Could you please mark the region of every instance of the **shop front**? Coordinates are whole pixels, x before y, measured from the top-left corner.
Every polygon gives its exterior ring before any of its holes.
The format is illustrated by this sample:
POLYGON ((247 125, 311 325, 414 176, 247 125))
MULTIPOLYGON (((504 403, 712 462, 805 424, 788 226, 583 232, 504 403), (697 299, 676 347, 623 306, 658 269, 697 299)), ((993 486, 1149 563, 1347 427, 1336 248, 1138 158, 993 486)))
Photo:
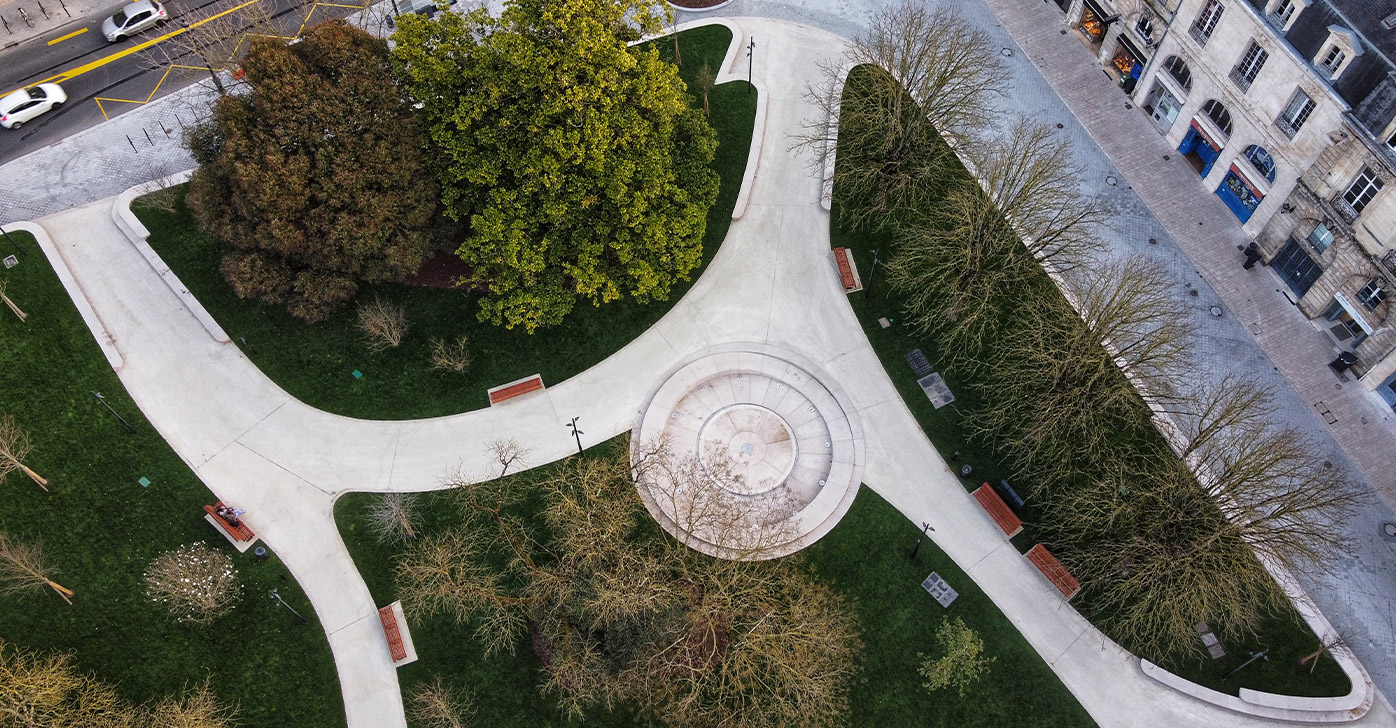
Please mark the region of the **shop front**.
POLYGON ((1088 46, 1094 55, 1099 55, 1100 49, 1107 33, 1109 24, 1119 17, 1105 12, 1094 0, 1084 0, 1076 26, 1088 46))
POLYGON ((1216 193, 1242 223, 1247 222, 1265 195, 1256 185, 1251 182, 1237 166, 1232 164, 1216 193))
POLYGON ((1339 343, 1351 346, 1355 346, 1374 332, 1372 325, 1368 322, 1365 315, 1358 311, 1342 292, 1334 293, 1334 299, 1324 314, 1325 318, 1334 324, 1328 330, 1339 343))
POLYGON ((1150 115, 1156 125, 1165 133, 1169 131, 1179 115, 1182 105, 1178 98, 1159 77, 1156 77, 1152 89, 1145 99, 1144 108, 1150 115))
POLYGON ((1198 119, 1194 118, 1187 133, 1179 146, 1178 150, 1192 165, 1201 177, 1206 177, 1215 161, 1219 155, 1223 145, 1217 142, 1214 134, 1204 130, 1198 119))
POLYGON ((1127 94, 1132 94, 1143 70, 1147 58, 1127 37, 1123 31, 1117 35, 1117 43, 1115 52, 1110 63, 1107 67, 1107 74, 1113 77, 1127 94))

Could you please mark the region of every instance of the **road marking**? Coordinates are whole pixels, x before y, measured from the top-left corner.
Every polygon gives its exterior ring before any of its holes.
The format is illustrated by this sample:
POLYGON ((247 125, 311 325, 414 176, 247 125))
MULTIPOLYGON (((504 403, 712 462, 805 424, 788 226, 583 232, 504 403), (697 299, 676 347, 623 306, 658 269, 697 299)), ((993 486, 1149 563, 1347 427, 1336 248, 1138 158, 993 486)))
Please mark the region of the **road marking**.
POLYGON ((37 83, 56 83, 72 79, 118 60, 151 47, 181 34, 191 29, 215 20, 258 2, 262 0, 248 0, 239 5, 199 21, 185 28, 181 28, 166 34, 130 47, 121 51, 42 80, 37 83))
POLYGON ((63 41, 77 36, 87 32, 88 28, 83 28, 76 31, 55 39, 48 41, 47 45, 52 46, 63 41))

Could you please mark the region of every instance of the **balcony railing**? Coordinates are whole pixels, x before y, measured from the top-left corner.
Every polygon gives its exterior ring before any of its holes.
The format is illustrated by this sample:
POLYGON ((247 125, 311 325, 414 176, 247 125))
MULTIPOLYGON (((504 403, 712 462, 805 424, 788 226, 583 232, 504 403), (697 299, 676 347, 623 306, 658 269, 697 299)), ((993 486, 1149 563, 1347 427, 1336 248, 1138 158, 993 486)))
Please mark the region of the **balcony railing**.
POLYGON ((1241 68, 1237 67, 1231 70, 1229 74, 1230 79, 1243 93, 1247 91, 1252 84, 1252 80, 1246 77, 1241 68))

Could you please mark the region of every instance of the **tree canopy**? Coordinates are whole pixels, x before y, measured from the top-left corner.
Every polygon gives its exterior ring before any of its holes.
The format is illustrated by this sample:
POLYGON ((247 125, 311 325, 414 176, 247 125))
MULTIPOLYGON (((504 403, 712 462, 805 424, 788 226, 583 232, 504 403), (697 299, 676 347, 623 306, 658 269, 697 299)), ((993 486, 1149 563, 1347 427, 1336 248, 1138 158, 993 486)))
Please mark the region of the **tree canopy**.
POLYGON ((394 61, 409 95, 420 103, 436 156, 445 213, 469 228, 458 254, 472 268, 466 282, 484 289, 480 319, 528 330, 559 323, 580 298, 596 305, 626 296, 642 301, 663 299, 700 264, 707 211, 716 199, 719 177, 709 168, 717 141, 701 110, 694 108, 674 67, 660 60, 656 49, 627 46, 643 34, 660 30, 667 14, 655 0, 512 0, 497 18, 482 9, 468 14, 442 13, 433 20, 405 15, 395 35, 394 61))
POLYGON ((355 293, 360 282, 400 280, 420 267, 428 248, 438 193, 425 170, 421 130, 392 76, 386 43, 340 21, 313 26, 298 44, 289 45, 276 38, 256 38, 241 66, 252 92, 220 98, 214 108, 213 127, 190 138, 199 163, 188 199, 204 231, 232 248, 221 268, 239 296, 286 304, 294 315, 309 321, 320 320, 355 293))

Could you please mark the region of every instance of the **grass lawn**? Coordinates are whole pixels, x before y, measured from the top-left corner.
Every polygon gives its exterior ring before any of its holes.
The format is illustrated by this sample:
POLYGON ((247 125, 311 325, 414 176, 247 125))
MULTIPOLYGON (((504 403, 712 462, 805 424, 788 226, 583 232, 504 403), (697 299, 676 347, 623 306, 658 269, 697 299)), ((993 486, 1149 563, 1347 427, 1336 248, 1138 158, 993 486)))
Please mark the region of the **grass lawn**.
POLYGON ((258 564, 251 552, 241 556, 203 520, 202 506, 216 500, 135 407, 31 235, 11 232, 27 253, 13 269, 0 270, 8 295, 30 316, 25 323, 0 306, 0 414, 11 414, 29 434, 33 449, 26 463, 51 482, 47 494, 21 473, 11 473, 0 486, 0 531, 23 540, 40 542, 59 583, 77 591, 72 606, 50 591, 0 596, 0 638, 10 644, 42 651, 73 651, 77 664, 137 702, 170 695, 207 678, 222 703, 237 705, 241 727, 344 726, 345 720, 339 684, 326 638, 306 598, 275 557, 258 564), (243 579, 243 599, 233 612, 207 625, 182 624, 144 596, 143 572, 157 553, 201 540, 230 553, 243 579), (312 622, 303 626, 268 599, 272 588, 312 622), (131 435, 93 398, 98 391, 137 431, 131 435))
MULTIPOLYGON (((477 322, 477 297, 454 291, 391 285, 368 287, 331 319, 311 326, 294 319, 281 307, 237 299, 217 268, 223 250, 200 232, 182 203, 173 214, 142 208, 137 214, 151 231, 150 244, 257 366, 291 395, 311 405, 338 414, 369 419, 405 419, 444 415, 486 407, 488 388, 539 372, 548 386, 563 381, 622 348, 663 316, 691 285, 691 281, 675 284, 670 300, 642 305, 626 299, 597 308, 581 303, 561 325, 530 334, 477 322), (401 347, 371 354, 355 326, 355 303, 375 296, 401 304, 413 326, 401 347), (464 375, 431 372, 427 362, 430 338, 453 339, 467 334, 474 363, 464 375), (351 375, 356 369, 365 376, 357 379, 351 375)), ((695 281, 724 239, 747 160, 757 98, 744 81, 718 85, 710 94, 711 120, 720 142, 713 165, 721 177, 721 189, 708 217, 702 266, 692 274, 695 281)), ((682 76, 690 86, 705 61, 717 69, 732 37, 723 26, 710 26, 681 33, 682 76)), ((657 41, 661 56, 672 56, 672 41, 657 41)))
MULTIPOLYGON (((928 540, 914 562, 907 557, 918 536, 915 526, 872 491, 863 487, 849 513, 831 533, 805 552, 809 566, 854 601, 865 643, 862 671, 853 683, 851 726, 930 726, 961 727, 1023 725, 1062 727, 1095 725, 1046 664, 967 576, 928 540), (962 698, 953 691, 927 692, 917 674, 918 652, 936 653, 935 632, 945 615, 960 617, 983 636, 986 654, 997 658, 988 675, 962 698), (961 594, 947 611, 919 586, 932 570, 942 574, 961 594)), ((459 625, 439 615, 410 626, 421 660, 398 670, 405 691, 438 675, 474 693, 478 707, 477 724, 492 726, 562 726, 566 721, 537 691, 540 663, 525 640, 514 654, 483 658, 470 625, 459 625)), ((336 505, 336 522, 377 603, 396 600, 392 571, 398 549, 378 544, 364 525, 365 510, 379 495, 358 493, 343 496, 336 505)), ((426 495, 425 517, 419 533, 429 534, 459 517, 443 495, 426 495)), ((638 722, 632 714, 622 711, 588 714, 587 725, 634 726, 638 722)), ((534 479, 556 465, 509 477, 534 479)), ((616 446, 614 441, 591 451, 616 446)))
MULTIPOLYGON (((900 323, 901 302, 888 285, 875 283, 871 295, 855 294, 849 298, 866 334, 890 376, 931 442, 950 464, 969 464, 974 471, 960 482, 970 491, 984 483, 1010 478, 1012 471, 1010 463, 979 441, 967 438, 965 424, 979 406, 973 389, 983 382, 969 381, 946 368, 933 339, 920 337, 900 323), (903 355, 920 348, 935 371, 941 372, 956 399, 952 405, 936 410, 920 388, 903 355), (877 319, 885 317, 894 323, 884 330, 877 319)), ((1292 608, 1287 614, 1270 619, 1254 638, 1243 643, 1225 642, 1228 656, 1216 661, 1202 658, 1168 666, 1176 673, 1199 684, 1235 695, 1240 687, 1296 695, 1325 696, 1346 694, 1352 685, 1333 660, 1323 657, 1313 673, 1296 661, 1318 647, 1318 639, 1292 608), (1254 662, 1228 681, 1222 677, 1261 649, 1269 649, 1268 660, 1254 662)), ((884 262, 893 243, 888 235, 863 232, 853 233, 840 225, 836 208, 831 224, 831 245, 850 248, 861 272, 871 270, 874 250, 880 248, 884 262)), ((1012 540, 1021 553, 1039 540, 1032 525, 1043 517, 1029 500, 1022 514, 1026 529, 1012 540)), ((1094 622, 1100 619, 1080 596, 1072 603, 1094 622)), ((1027 495, 1026 483, 1015 484, 1020 495, 1027 495)))

